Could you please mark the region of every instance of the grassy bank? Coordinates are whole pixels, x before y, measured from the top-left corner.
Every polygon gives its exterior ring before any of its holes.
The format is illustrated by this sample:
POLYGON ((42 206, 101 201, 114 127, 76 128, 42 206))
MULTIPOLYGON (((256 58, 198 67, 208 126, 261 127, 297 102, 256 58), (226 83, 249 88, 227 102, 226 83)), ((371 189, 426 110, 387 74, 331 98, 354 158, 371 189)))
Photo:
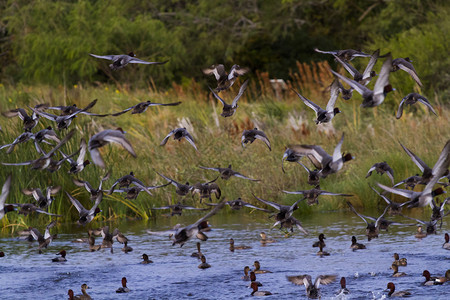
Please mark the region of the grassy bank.
MULTIPOLYGON (((76 86, 51 88, 46 86, 0 86, 1 111, 45 102, 55 106, 76 103, 81 108, 94 99, 99 99, 92 112, 107 113, 120 111, 139 102, 148 100, 161 103, 183 101, 179 106, 150 108, 143 114, 100 118, 81 115, 70 126, 77 129, 75 136, 62 149, 66 154, 76 150, 82 137, 86 139, 104 129, 123 128, 138 155, 136 160, 118 145, 107 146, 100 151, 113 176, 103 185, 108 189, 116 179, 132 171, 147 185, 166 183, 155 171, 162 173, 180 182, 204 182, 214 179, 219 173, 200 169, 199 166, 215 167, 232 165, 235 170, 249 177, 261 179, 259 183, 232 177, 229 181, 218 180, 223 196, 230 200, 238 197, 256 204, 251 194, 273 201, 291 203, 296 197, 284 194, 280 190, 302 190, 312 188, 306 183, 307 174, 299 164, 286 163, 286 174, 281 171, 281 158, 288 144, 319 144, 330 154, 344 132, 345 138, 342 150, 351 153, 356 158, 345 165, 343 170, 321 181, 321 188, 328 191, 353 194, 352 202, 357 206, 374 209, 381 201, 368 185, 377 182, 389 184, 389 178, 375 174, 365 180, 366 171, 376 162, 387 161, 394 170, 396 182, 420 172, 400 146, 400 141, 432 167, 450 136, 448 128, 449 108, 440 105, 441 99, 427 96, 439 115, 435 116, 419 105, 406 109, 402 119, 395 120, 395 111, 403 96, 395 92, 390 94, 382 105, 373 109, 360 109, 361 97, 356 94, 350 101, 338 100, 337 105, 342 112, 333 119, 333 127, 325 129, 314 124, 314 112, 301 102, 295 94, 287 89, 278 100, 265 74, 259 74, 257 82, 253 82, 239 102, 239 108, 234 116, 227 118, 220 117, 222 107, 205 89, 193 82, 184 87, 175 85, 168 91, 160 91, 150 82, 147 89, 134 90, 127 86, 76 86), (164 148, 158 145, 170 131, 178 127, 186 127, 193 134, 199 152, 185 141, 177 142, 170 140, 164 148), (243 149, 240 143, 242 130, 255 128, 263 130, 271 141, 272 152, 259 140, 243 149)), ((49 185, 59 185, 87 206, 91 206, 87 192, 72 183, 73 175, 67 174, 68 166, 64 165, 57 173, 32 170, 27 166, 0 166, 1 185, 9 173, 13 175, 12 189, 6 203, 30 202, 32 198, 21 194, 20 189, 38 187, 44 189, 49 185)), ((128 218, 151 218, 154 213, 149 208, 179 201, 172 185, 153 192, 153 198, 142 192, 136 200, 128 201, 119 194, 103 197, 99 219, 128 218)), ((332 82, 326 64, 308 65, 299 64, 297 73, 293 74, 295 82, 287 84, 323 107, 329 98, 325 83, 332 82)), ((0 151, 1 162, 20 162, 38 158, 32 142, 17 145, 13 153, 7 155, 4 148, 0 151)), ((23 131, 20 118, 8 119, 1 116, 0 145, 10 143, 23 131)), ((62 221, 71 222, 77 220, 77 213, 64 193, 60 191, 49 211, 63 215, 62 221)), ((11 212, 0 221, 4 231, 16 224, 24 227, 37 222, 46 223, 50 217, 41 215, 24 217, 11 212)), ((320 205, 311 207, 301 204, 300 213, 346 208, 345 198, 324 196, 319 199, 320 205)), ((105 171, 93 165, 89 165, 76 177, 97 185, 105 171)), ((229 104, 237 92, 239 83, 231 91, 220 94, 229 104)), ((42 117, 34 132, 54 124, 42 117)), ((193 201, 189 195, 186 202, 201 206, 197 197, 193 201)), ((67 133, 57 132, 61 137, 67 133)))

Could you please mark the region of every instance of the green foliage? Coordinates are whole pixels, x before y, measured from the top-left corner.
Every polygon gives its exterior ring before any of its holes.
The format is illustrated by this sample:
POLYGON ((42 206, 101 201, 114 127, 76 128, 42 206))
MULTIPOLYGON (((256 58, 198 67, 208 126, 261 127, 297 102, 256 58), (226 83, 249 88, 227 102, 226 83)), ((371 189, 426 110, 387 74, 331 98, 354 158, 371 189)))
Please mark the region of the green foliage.
POLYGON ((75 83, 81 80, 101 80, 104 75, 97 75, 97 65, 103 70, 107 76, 112 77, 117 81, 121 81, 125 75, 118 72, 113 75, 109 70, 107 61, 94 59, 87 54, 92 53, 101 55, 125 53, 133 51, 141 58, 152 61, 162 61, 171 58, 171 62, 166 68, 152 67, 148 68, 132 67, 126 75, 127 80, 134 81, 140 80, 144 82, 151 76, 169 82, 173 79, 173 72, 183 63, 179 57, 183 56, 183 49, 178 40, 174 38, 172 33, 167 30, 162 22, 144 14, 131 17, 129 12, 135 12, 128 2, 116 1, 100 1, 96 2, 86 1, 69 2, 59 1, 37 1, 17 7, 15 4, 7 10, 7 17, 8 27, 15 37, 13 49, 17 62, 21 67, 22 77, 28 81, 50 83, 75 83))
MULTIPOLYGON (((356 2, 351 0, 301 1, 288 0, 276 1, 232 0, 219 2, 207 0, 188 1, 168 0, 144 1, 140 0, 116 1, 53 1, 49 0, 23 1, 2 1, 0 5, 0 75, 3 81, 33 83, 70 86, 77 83, 108 82, 120 87, 170 87, 173 82, 186 86, 192 78, 205 82, 209 80, 199 70, 212 64, 224 63, 228 69, 234 63, 250 67, 254 73, 269 72, 271 78, 288 78, 297 61, 306 62, 328 60, 334 68, 335 64, 331 56, 313 52, 314 47, 326 50, 352 48, 370 52, 380 47, 383 54, 391 50, 395 56, 408 56, 414 59, 415 66, 424 84, 423 92, 428 95, 443 93, 447 95, 447 87, 449 64, 448 60, 449 2, 442 0, 427 1, 409 0, 392 1, 374 0, 356 2), (124 70, 113 72, 108 68, 109 61, 89 57, 87 53, 104 54, 127 53, 133 50, 139 58, 154 61, 170 60, 167 64, 158 66, 130 65, 124 70)), ((392 76, 395 87, 403 93, 411 92, 414 85, 407 75, 398 72, 392 76)), ((364 66, 362 62, 354 62, 361 70, 364 66)))
MULTIPOLYGON (((448 99, 450 95, 450 89, 448 85, 448 81, 450 77, 450 58, 448 55, 448 49, 450 49, 450 41, 447 36, 450 36, 450 19, 448 16, 450 12, 450 7, 437 12, 429 12, 426 16, 426 22, 418 26, 414 27, 392 36, 388 37, 377 35, 372 36, 373 42, 369 45, 374 48, 376 46, 392 53, 394 57, 409 57, 413 62, 415 68, 424 85, 424 92, 431 97, 435 93, 441 95, 443 99, 448 99)), ((414 90, 414 82, 412 78, 404 72, 398 72, 392 74, 390 79, 394 87, 399 90, 401 94, 406 95, 414 90)))

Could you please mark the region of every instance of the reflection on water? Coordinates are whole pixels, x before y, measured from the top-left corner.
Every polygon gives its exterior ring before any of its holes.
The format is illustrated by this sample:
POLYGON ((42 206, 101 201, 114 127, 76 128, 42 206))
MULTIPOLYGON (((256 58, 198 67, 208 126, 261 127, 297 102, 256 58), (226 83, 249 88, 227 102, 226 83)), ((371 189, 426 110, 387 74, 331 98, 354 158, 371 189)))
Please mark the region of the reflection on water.
MULTIPOLYGON (((339 281, 341 276, 347 277, 347 286, 351 293, 345 297, 356 299, 379 299, 384 296, 387 283, 391 281, 395 283, 397 290, 409 289, 415 297, 422 299, 446 298, 449 285, 425 287, 420 284, 425 280, 421 275, 426 268, 434 275, 443 276, 446 270, 450 268, 449 251, 441 248, 444 241, 444 233, 450 231, 450 224, 445 221, 438 235, 431 235, 422 240, 415 239, 416 226, 392 226, 377 239, 367 242, 365 235, 365 224, 356 216, 350 213, 335 212, 317 213, 299 218, 311 235, 305 236, 296 229, 292 236, 287 238, 277 229, 269 230, 274 220, 268 220, 266 213, 242 211, 228 214, 219 214, 211 219, 213 230, 207 233, 209 239, 201 244, 203 253, 212 267, 204 270, 198 268, 200 261, 189 256, 196 251, 196 240, 191 240, 181 248, 172 246, 168 237, 151 236, 146 233, 147 228, 153 231, 169 229, 179 222, 186 225, 196 221, 201 215, 196 213, 170 218, 161 217, 147 222, 139 221, 124 221, 119 224, 107 224, 113 228, 117 226, 130 240, 129 244, 134 250, 126 255, 120 249, 124 246, 115 242, 113 254, 108 248, 95 252, 88 252, 88 244, 72 243, 75 238, 87 237, 86 228, 71 224, 62 224, 56 228, 59 237, 41 255, 37 254, 37 243, 30 244, 11 237, 0 237, 0 249, 7 255, 0 259, 0 299, 29 299, 37 295, 42 299, 66 299, 68 289, 73 289, 76 294, 81 294, 80 286, 86 282, 90 288, 86 291, 95 299, 200 299, 241 299, 250 297, 249 283, 242 280, 244 266, 253 266, 254 260, 259 260, 263 269, 268 269, 274 273, 257 275, 257 280, 265 285, 260 289, 270 291, 274 294, 272 298, 306 298, 304 287, 294 285, 286 280, 286 275, 310 274, 314 278, 321 274, 338 274, 338 279, 333 284, 321 287, 323 298, 332 298, 340 288, 339 281), (407 277, 391 278, 393 272, 390 268, 394 251, 408 259, 408 266, 399 268, 407 277), (316 255, 318 249, 312 247, 320 232, 325 234, 326 250, 331 256, 321 257, 316 255), (356 235, 359 242, 366 244, 367 249, 354 252, 350 249, 352 235, 356 235), (132 293, 125 295, 115 293, 125 275, 132 293), (229 252, 229 238, 234 238, 236 245, 249 245, 252 249, 229 252), (261 246, 259 234, 263 230, 278 242, 261 246), (67 251, 67 263, 50 262, 62 248, 67 251), (139 264, 143 253, 147 253, 154 263, 146 265, 139 264)), ((405 219, 396 216, 395 221, 410 223, 405 219)), ((96 244, 101 243, 101 238, 96 238, 96 244)))

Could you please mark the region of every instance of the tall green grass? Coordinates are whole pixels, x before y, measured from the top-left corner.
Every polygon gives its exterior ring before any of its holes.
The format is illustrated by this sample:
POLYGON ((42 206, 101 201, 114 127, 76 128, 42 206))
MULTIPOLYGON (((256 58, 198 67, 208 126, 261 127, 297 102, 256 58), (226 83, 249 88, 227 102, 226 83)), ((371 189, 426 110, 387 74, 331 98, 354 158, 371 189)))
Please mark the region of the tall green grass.
MULTIPOLYGON (((258 83, 253 83, 240 101, 236 114, 229 118, 220 117, 222 106, 209 94, 194 82, 187 89, 176 85, 169 91, 158 91, 153 84, 146 89, 135 90, 102 85, 51 88, 47 86, 0 86, 1 111, 45 102, 55 105, 76 103, 81 108, 94 99, 98 99, 97 105, 90 111, 102 113, 116 112, 142 101, 163 102, 183 101, 181 105, 173 107, 153 107, 143 114, 101 118, 79 115, 70 126, 78 132, 61 150, 68 154, 78 149, 81 137, 87 139, 101 130, 122 127, 139 157, 135 159, 117 144, 105 146, 101 151, 112 177, 102 185, 108 190, 116 179, 133 171, 136 177, 149 185, 167 183, 156 171, 183 183, 207 182, 218 176, 217 172, 202 170, 199 166, 215 167, 232 165, 233 169, 249 177, 261 179, 261 182, 253 182, 233 177, 227 181, 217 179, 223 195, 230 200, 240 197, 244 200, 259 205, 252 195, 282 203, 290 203, 299 198, 284 194, 282 190, 308 190, 306 171, 299 164, 285 163, 286 173, 281 171, 281 158, 288 144, 320 144, 330 155, 343 132, 345 136, 342 151, 352 153, 355 159, 347 163, 341 171, 321 181, 321 188, 331 192, 354 194, 352 204, 374 210, 382 200, 367 186, 380 182, 389 185, 388 177, 375 174, 365 180, 366 171, 376 162, 387 161, 394 170, 396 182, 420 172, 400 146, 400 141, 432 167, 450 135, 448 128, 449 108, 440 105, 439 99, 430 99, 440 117, 434 116, 419 105, 406 109, 402 119, 395 120, 395 108, 403 96, 395 92, 389 95, 381 106, 373 109, 360 109, 361 97, 356 94, 349 102, 339 99, 337 105, 342 112, 335 118, 331 129, 323 130, 314 123, 315 114, 300 101, 294 93, 285 90, 282 100, 277 100, 268 80, 268 74, 260 74, 258 83), (255 127, 264 130, 272 143, 272 152, 259 140, 242 148, 240 141, 242 130, 255 127), (178 142, 171 139, 164 148, 158 145, 171 130, 186 125, 193 135, 199 151, 185 141, 178 142)), ((22 194, 20 189, 38 187, 45 189, 48 185, 61 186, 88 208, 92 205, 85 190, 74 185, 66 163, 57 173, 32 170, 27 166, 0 166, 1 185, 12 172, 12 188, 6 203, 27 203, 32 199, 22 194)), ((180 201, 171 185, 153 192, 153 197, 141 192, 136 200, 126 200, 121 194, 104 195, 98 220, 110 220, 118 218, 135 218, 148 219, 156 214, 150 208, 180 201)), ((294 81, 287 84, 322 106, 328 102, 327 82, 331 82, 326 63, 312 66, 299 64, 294 81)), ((10 212, 0 222, 3 231, 47 223, 51 218, 45 215, 22 216, 10 212)), ((13 153, 7 155, 3 149, 0 156, 2 162, 21 162, 38 158, 32 142, 17 145, 13 153)), ((64 215, 61 222, 75 222, 78 214, 64 193, 60 192, 48 211, 64 215)), ((1 116, 0 144, 10 143, 23 131, 20 118, 8 119, 1 116)), ((319 205, 308 207, 303 202, 299 211, 303 213, 346 208, 345 197, 319 197, 319 205)), ((95 188, 106 171, 89 164, 76 178, 89 181, 95 188)), ((220 96, 231 102, 239 88, 238 84, 230 91, 223 91, 220 96)), ((55 124, 43 118, 33 132, 55 124)), ((202 206, 197 197, 187 196, 184 203, 202 206)), ((311 164, 304 158, 303 162, 312 168, 311 164)), ((69 131, 61 131, 58 135, 63 136, 69 131)))

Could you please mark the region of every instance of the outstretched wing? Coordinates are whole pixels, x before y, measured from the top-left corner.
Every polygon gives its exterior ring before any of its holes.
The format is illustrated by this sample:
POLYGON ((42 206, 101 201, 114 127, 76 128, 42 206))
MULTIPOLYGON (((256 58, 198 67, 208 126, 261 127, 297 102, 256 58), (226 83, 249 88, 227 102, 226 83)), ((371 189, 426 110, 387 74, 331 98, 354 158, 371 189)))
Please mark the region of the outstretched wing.
POLYGON ((305 285, 306 289, 308 290, 309 287, 312 286, 312 282, 311 277, 312 276, 304 274, 306 275, 290 276, 286 276, 287 280, 294 284, 299 285, 305 285))
POLYGON ((305 104, 316 112, 316 113, 321 109, 320 106, 319 106, 297 92, 296 90, 292 89, 297 95, 305 104))
POLYGON ((115 131, 111 133, 113 134, 109 134, 104 137, 104 140, 108 142, 117 143, 124 147, 133 157, 137 157, 137 156, 131 144, 124 136, 120 131, 115 131))
POLYGON ((347 204, 354 213, 363 220, 366 224, 367 226, 368 224, 368 223, 366 219, 361 215, 357 212, 351 203, 347 201, 347 204))
POLYGON ((247 87, 249 80, 250 79, 248 79, 244 81, 244 82, 241 86, 238 94, 234 99, 231 105, 234 109, 235 108, 237 107, 237 103, 240 98, 243 94, 247 87))
POLYGON ((410 150, 400 143, 400 144, 406 153, 410 156, 413 161, 422 172, 424 172, 425 169, 430 169, 421 159, 410 150))
POLYGON ((187 132, 186 133, 185 138, 195 149, 195 150, 199 151, 198 150, 195 144, 192 136, 187 132))
POLYGON ((216 206, 209 212, 204 216, 195 222, 195 223, 191 225, 195 227, 197 226, 201 223, 214 215, 221 209, 224 207, 226 200, 227 199, 224 199, 220 201, 217 206, 216 206))
POLYGON ((398 67, 404 71, 405 71, 415 80, 418 85, 422 86, 422 84, 412 64, 405 60, 398 64, 397 65, 398 67))
POLYGON ((172 136, 174 134, 174 130, 172 130, 163 140, 160 144, 160 146, 164 146, 167 142, 171 135, 172 136))
POLYGON ((168 60, 167 60, 163 62, 151 62, 145 61, 134 57, 128 62, 131 63, 148 64, 164 64, 168 62, 168 60))
POLYGON ((113 116, 118 116, 123 114, 133 109, 136 105, 130 107, 126 109, 125 109, 122 111, 116 113, 110 114, 113 116))
POLYGON ((0 209, 3 209, 10 190, 11 180, 12 176, 10 173, 7 178, 2 188, 2 191, 0 197, 0 209))
POLYGON ((117 55, 103 55, 102 57, 102 55, 88 54, 91 56, 97 58, 109 60, 114 60, 117 55))
POLYGON ((332 70, 331 71, 332 73, 343 81, 347 83, 349 85, 355 90, 362 95, 365 93, 371 92, 370 89, 369 89, 363 85, 357 82, 338 73, 332 70))
POLYGON ((222 77, 227 75, 226 74, 225 69, 223 64, 218 64, 220 65, 213 65, 209 68, 205 69, 202 70, 204 74, 209 75, 213 74, 215 76, 216 80, 218 80, 222 77))
POLYGON ((66 191, 66 195, 70 198, 69 199, 74 206, 80 214, 82 211, 86 211, 86 210, 77 199, 76 199, 67 192, 66 191))
POLYGON ((256 199, 265 204, 271 206, 276 209, 279 210, 280 210, 281 205, 277 203, 266 200, 259 198, 253 194, 252 194, 256 199))
POLYGON ((418 101, 423 104, 432 112, 437 116, 437 114, 433 107, 432 107, 430 103, 425 97, 421 96, 419 98, 418 96, 418 101))

